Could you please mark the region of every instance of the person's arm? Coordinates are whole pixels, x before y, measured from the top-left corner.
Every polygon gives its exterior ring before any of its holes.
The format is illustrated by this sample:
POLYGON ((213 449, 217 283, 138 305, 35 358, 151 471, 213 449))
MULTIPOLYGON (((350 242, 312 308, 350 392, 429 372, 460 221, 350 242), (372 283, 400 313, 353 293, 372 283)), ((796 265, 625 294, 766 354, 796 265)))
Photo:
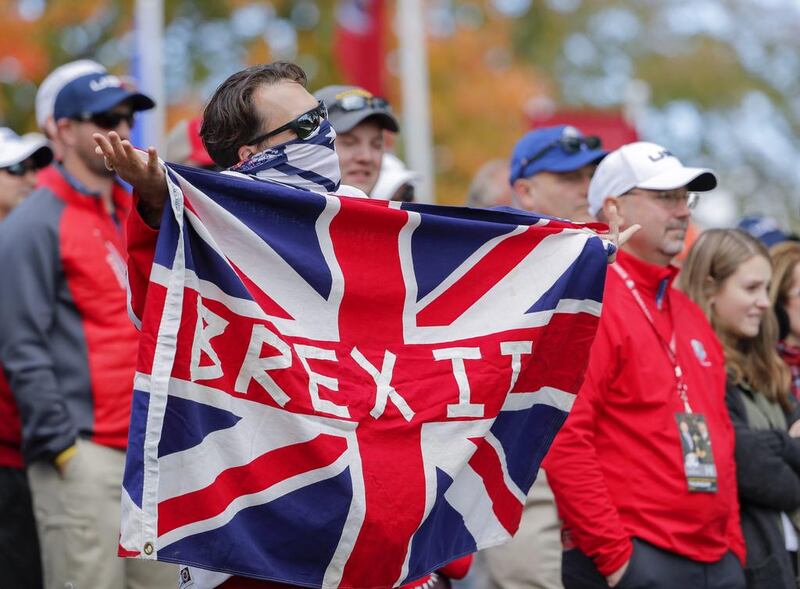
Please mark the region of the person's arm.
MULTIPOLYGON (((0 232, 0 354, 10 387, 16 399, 22 423, 23 451, 27 461, 46 460, 61 465, 66 463, 77 436, 77 431, 60 390, 54 367, 50 334, 57 302, 58 277, 60 271, 59 244, 57 231, 58 219, 50 219, 50 215, 57 215, 56 210, 35 211, 30 207, 18 215, 4 222, 0 232)), ((39 202, 51 203, 42 198, 39 202)))
POLYGON ((570 414, 542 464, 555 496, 559 513, 567 526, 577 547, 594 561, 600 573, 607 577, 620 576, 631 556, 633 547, 630 535, 626 532, 608 491, 595 447, 595 431, 597 416, 602 405, 610 374, 617 364, 612 340, 602 319, 591 351, 586 377, 570 414))
MULTIPOLYGON (((159 230, 148 225, 135 207, 128 216, 127 225, 127 260, 129 299, 129 313, 136 326, 140 327, 146 299, 159 230)), ((134 194, 134 204, 138 204, 138 195, 134 194)))
POLYGON ((735 440, 735 458, 739 501, 779 511, 792 511, 800 506, 800 477, 787 459, 792 460, 795 449, 791 446, 792 440, 785 432, 774 430, 751 430, 748 425, 744 405, 735 386, 729 385, 726 392, 726 402, 733 425, 735 440))

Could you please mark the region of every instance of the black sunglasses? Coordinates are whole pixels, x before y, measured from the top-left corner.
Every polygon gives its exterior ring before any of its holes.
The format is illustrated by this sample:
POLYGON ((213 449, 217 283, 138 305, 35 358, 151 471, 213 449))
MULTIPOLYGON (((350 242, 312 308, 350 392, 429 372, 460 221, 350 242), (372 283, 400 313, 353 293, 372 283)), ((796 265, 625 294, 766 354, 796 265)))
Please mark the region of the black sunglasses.
POLYGON ((32 160, 28 159, 5 167, 1 169, 13 176, 20 177, 24 176, 31 171, 36 171, 41 168, 35 164, 32 160))
POLYGON ((90 122, 99 128, 106 130, 112 130, 117 128, 123 121, 127 122, 129 127, 133 129, 134 123, 134 113, 127 113, 109 112, 91 113, 83 113, 73 119, 82 122, 90 122))
POLYGON ((359 94, 350 94, 336 100, 330 108, 334 108, 349 112, 370 108, 385 110, 389 108, 389 103, 383 98, 372 96, 366 96, 359 94))
POLYGON ((522 160, 521 167, 523 171, 531 164, 540 159, 556 146, 559 146, 567 155, 572 155, 584 149, 589 150, 599 149, 602 145, 602 140, 596 136, 585 136, 579 135, 573 128, 567 127, 562 132, 561 137, 548 144, 531 156, 522 160))
POLYGON ((267 139, 287 130, 292 130, 300 140, 305 140, 318 130, 322 122, 327 119, 328 114, 325 106, 321 100, 316 107, 302 114, 285 124, 271 131, 253 138, 245 145, 254 145, 259 144, 267 139))

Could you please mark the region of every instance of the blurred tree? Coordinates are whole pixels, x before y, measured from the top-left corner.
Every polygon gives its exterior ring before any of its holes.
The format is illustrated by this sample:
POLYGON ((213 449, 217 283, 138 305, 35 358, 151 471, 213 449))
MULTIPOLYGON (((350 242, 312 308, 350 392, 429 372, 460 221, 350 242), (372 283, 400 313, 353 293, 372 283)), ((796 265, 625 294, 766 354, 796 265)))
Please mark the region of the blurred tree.
POLYGON ((429 48, 431 95, 437 177, 437 199, 442 204, 464 204, 471 177, 482 164, 491 159, 510 157, 513 146, 526 129, 524 106, 545 91, 533 67, 512 59, 510 36, 512 23, 491 13, 478 12, 473 18, 480 18, 480 23, 467 21, 445 37, 433 38, 429 48))

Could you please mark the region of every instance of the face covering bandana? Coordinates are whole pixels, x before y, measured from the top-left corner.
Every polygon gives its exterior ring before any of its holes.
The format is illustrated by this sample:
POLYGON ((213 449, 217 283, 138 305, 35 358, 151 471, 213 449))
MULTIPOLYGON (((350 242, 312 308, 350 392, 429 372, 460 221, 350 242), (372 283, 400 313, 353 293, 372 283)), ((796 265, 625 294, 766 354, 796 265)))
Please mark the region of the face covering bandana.
POLYGON ((338 157, 334 148, 336 133, 328 121, 324 120, 317 131, 306 139, 297 139, 278 145, 270 147, 233 166, 229 170, 315 192, 335 192, 339 187, 341 178, 338 157))

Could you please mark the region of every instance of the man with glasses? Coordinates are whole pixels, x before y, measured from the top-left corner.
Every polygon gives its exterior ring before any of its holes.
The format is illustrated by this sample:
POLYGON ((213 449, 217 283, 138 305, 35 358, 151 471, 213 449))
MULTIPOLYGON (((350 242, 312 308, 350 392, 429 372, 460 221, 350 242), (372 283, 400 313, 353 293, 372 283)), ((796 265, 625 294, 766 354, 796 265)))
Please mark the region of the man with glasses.
POLYGON ((93 134, 112 131, 127 138, 134 122, 134 112, 154 107, 152 99, 128 89, 120 79, 104 72, 92 72, 72 77, 60 86, 53 101, 52 132, 61 149, 61 160, 39 173, 39 187, 5 219, 0 235, 0 359, 19 408, 22 424, 22 449, 26 461, 39 534, 46 588, 83 587, 100 588, 175 587, 176 568, 159 563, 128 561, 117 558, 122 481, 138 335, 128 318, 126 306, 124 222, 132 204, 130 195, 94 153, 93 134))
POLYGON ((618 213, 622 229, 636 223, 642 228, 631 236, 607 272, 603 309, 584 381, 569 417, 544 462, 564 526, 563 580, 566 588, 620 587, 734 589, 746 587, 743 573, 744 545, 740 526, 733 449, 733 429, 725 406, 725 369, 722 349, 702 310, 671 285, 678 271, 670 262, 681 251, 691 212, 700 192, 713 189, 718 181, 709 169, 686 167, 663 146, 639 141, 619 148, 600 162, 589 186, 589 211, 603 222, 618 213), (686 457, 681 440, 681 423, 702 423, 709 431, 714 461, 698 471, 686 457))
POLYGON ((523 209, 551 216, 582 222, 593 220, 588 211, 587 192, 594 169, 607 152, 602 150, 599 138, 594 136, 585 136, 575 127, 563 125, 529 131, 516 145, 511 158, 510 182, 516 205, 523 209))
MULTIPOLYGON (((550 216, 585 222, 593 220, 588 212, 587 193, 590 179, 597 164, 608 153, 602 150, 599 137, 585 136, 573 126, 561 125, 530 131, 520 139, 513 150, 507 182, 510 182, 514 204, 522 209, 550 216)), ((528 494, 519 530, 509 543, 484 551, 493 589, 558 589, 562 587, 560 522, 553 495, 544 469, 540 469, 535 482, 528 494)))
POLYGON ((337 134, 336 146, 343 182, 358 188, 370 196, 380 176, 384 151, 384 131, 399 132, 399 126, 386 100, 375 96, 361 88, 353 86, 328 86, 317 91, 314 96, 322 101, 327 108, 330 122, 337 134))
MULTIPOLYGON (((21 441, 21 429, 18 411, 3 370, 0 366, 0 568, 4 581, 10 586, 38 589, 41 585, 41 570, 38 540, 28 482, 20 447, 21 441)), ((38 134, 31 134, 21 137, 9 128, 0 128, 0 222, 35 188, 38 170, 49 164, 53 158, 53 154, 44 137, 38 134)), ((0 223, 0 233, 4 229, 0 223)))

